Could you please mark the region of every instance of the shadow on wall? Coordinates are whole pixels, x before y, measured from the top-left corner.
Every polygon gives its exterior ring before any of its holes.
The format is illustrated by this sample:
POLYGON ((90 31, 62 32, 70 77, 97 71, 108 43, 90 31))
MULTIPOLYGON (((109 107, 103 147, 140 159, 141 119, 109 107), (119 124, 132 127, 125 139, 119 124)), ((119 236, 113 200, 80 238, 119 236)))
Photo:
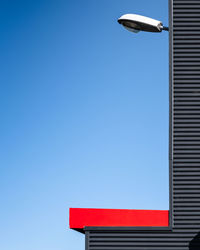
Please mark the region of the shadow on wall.
POLYGON ((189 250, 198 250, 196 249, 200 250, 200 232, 190 241, 189 246, 189 250))

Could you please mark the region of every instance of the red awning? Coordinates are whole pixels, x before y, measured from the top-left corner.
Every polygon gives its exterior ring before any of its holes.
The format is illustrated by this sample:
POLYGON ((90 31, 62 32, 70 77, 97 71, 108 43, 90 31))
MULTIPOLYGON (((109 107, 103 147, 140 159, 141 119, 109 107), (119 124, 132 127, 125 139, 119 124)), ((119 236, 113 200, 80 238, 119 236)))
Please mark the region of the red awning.
POLYGON ((115 209, 99 209, 77 208, 70 208, 70 214, 69 225, 71 229, 82 229, 89 226, 96 227, 169 227, 169 210, 149 210, 115 209))

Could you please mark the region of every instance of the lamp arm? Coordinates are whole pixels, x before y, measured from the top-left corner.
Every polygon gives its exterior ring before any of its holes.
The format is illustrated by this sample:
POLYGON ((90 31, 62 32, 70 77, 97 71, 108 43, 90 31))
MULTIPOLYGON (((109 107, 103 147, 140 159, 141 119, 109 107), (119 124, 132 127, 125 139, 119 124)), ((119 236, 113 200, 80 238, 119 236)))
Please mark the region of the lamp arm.
POLYGON ((165 26, 164 27, 163 25, 162 30, 169 31, 169 28, 165 26))

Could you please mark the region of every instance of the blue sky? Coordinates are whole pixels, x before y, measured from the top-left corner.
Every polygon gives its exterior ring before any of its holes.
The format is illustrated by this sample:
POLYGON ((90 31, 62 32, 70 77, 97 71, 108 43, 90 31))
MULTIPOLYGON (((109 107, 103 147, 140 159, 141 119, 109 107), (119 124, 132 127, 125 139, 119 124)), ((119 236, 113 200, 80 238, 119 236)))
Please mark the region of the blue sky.
POLYGON ((1 219, 1 237, 0 248, 6 250, 66 250, 84 250, 84 236, 68 228, 68 207, 155 209, 168 209, 168 60, 168 32, 159 34, 147 33, 132 34, 121 27, 117 22, 117 18, 126 13, 137 13, 161 20, 168 26, 168 0, 161 0, 72 0, 62 0, 6 1, 2 0, 0 4, 1 92, 0 90, 1 130, 1 173, 0 177, 1 205, 0 209, 1 219))

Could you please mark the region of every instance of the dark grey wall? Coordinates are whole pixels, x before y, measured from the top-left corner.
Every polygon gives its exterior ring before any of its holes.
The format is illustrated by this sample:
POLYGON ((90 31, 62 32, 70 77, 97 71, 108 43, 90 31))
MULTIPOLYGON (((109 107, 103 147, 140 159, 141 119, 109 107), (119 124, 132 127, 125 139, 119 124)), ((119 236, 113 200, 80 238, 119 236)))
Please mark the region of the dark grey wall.
POLYGON ((169 156, 170 162, 170 219, 171 229, 156 229, 114 228, 98 228, 90 227, 86 228, 86 250, 160 250, 185 250, 200 249, 200 0, 170 0, 170 33, 170 83, 170 152, 169 156))

